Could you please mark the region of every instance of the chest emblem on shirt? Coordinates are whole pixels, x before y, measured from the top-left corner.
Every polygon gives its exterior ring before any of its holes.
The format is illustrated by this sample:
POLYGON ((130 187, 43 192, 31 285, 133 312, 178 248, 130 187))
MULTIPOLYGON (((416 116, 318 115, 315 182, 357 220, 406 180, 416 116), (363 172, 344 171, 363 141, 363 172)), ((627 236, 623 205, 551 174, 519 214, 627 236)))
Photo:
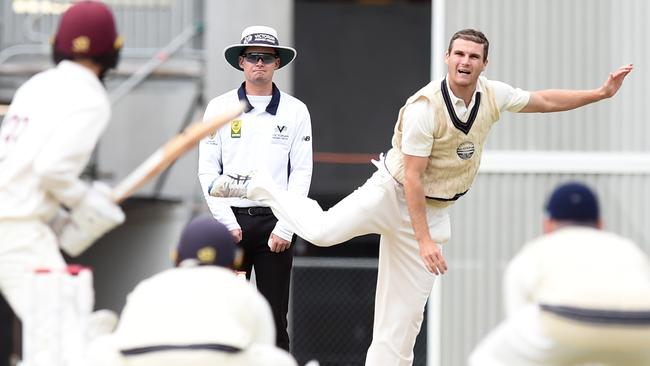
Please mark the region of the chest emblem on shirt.
POLYGON ((288 141, 289 135, 288 131, 288 127, 285 125, 276 125, 276 127, 273 132, 272 137, 273 142, 278 143, 276 142, 281 142, 288 141))
POLYGON ((466 141, 462 143, 457 147, 457 154, 459 158, 463 160, 467 160, 471 158, 474 154, 475 150, 475 145, 470 141, 466 141))
POLYGON ((241 136, 242 121, 237 119, 238 120, 235 120, 231 121, 231 138, 240 138, 241 136))

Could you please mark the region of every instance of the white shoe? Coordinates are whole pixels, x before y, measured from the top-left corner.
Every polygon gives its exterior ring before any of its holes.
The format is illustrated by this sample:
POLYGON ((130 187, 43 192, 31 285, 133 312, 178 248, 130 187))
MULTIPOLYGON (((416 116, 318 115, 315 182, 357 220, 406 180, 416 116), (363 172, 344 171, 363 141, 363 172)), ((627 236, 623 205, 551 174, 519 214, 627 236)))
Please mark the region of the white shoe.
POLYGON ((253 176, 252 173, 244 175, 240 174, 229 174, 223 175, 215 179, 208 188, 208 192, 211 196, 218 197, 229 197, 246 198, 247 188, 253 176))

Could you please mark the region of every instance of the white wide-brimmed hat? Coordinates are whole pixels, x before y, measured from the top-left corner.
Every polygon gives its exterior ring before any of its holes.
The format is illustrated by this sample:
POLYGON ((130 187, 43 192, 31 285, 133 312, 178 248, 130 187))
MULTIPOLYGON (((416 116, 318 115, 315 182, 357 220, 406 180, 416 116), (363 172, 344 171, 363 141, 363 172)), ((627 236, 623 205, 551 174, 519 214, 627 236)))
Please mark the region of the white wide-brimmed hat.
POLYGON ((244 49, 248 47, 265 47, 275 49, 279 57, 280 61, 279 69, 291 63, 296 56, 296 50, 290 47, 280 46, 276 30, 270 27, 257 25, 248 27, 242 32, 241 40, 239 44, 235 44, 228 46, 224 49, 224 55, 227 62, 235 68, 241 70, 238 59, 244 49))

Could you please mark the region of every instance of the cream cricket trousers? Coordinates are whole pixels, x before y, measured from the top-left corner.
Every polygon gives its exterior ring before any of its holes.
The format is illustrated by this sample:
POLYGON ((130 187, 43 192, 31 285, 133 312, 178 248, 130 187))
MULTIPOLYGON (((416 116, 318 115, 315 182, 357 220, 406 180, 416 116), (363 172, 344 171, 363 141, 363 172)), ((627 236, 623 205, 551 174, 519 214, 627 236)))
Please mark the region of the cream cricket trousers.
MULTIPOLYGON (((278 219, 289 225, 297 235, 318 246, 332 246, 358 236, 372 233, 381 234, 372 344, 367 352, 366 366, 402 366, 411 365, 413 361, 413 348, 422 323, 425 305, 434 283, 435 276, 427 271, 419 255, 419 247, 413 232, 402 186, 379 163, 378 170, 366 183, 327 211, 323 211, 316 201, 278 189, 268 178, 256 176, 249 185, 247 198, 269 205, 278 219)), ((447 241, 450 235, 450 226, 448 210, 427 206, 428 225, 432 239, 441 244, 447 241)))
POLYGON ((28 279, 33 270, 40 267, 49 268, 65 268, 65 262, 59 251, 56 238, 50 228, 39 220, 0 220, 0 269, 0 290, 18 317, 22 319, 27 312, 26 298, 28 289, 28 279))

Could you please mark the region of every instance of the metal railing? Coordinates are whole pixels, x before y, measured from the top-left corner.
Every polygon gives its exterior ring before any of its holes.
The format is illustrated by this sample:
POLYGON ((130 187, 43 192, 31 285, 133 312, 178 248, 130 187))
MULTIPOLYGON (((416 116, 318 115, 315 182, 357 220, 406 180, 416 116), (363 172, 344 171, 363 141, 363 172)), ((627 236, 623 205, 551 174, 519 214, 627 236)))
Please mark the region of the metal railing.
MULTIPOLYGON (((188 29, 202 22, 203 0, 104 0, 114 11, 119 32, 125 40, 125 56, 150 57, 174 40, 188 29)), ((50 50, 49 44, 51 37, 55 34, 60 14, 73 1, 67 0, 4 0, 0 6, 0 64, 20 55, 48 55, 50 50)), ((197 41, 184 43, 177 51, 180 57, 196 57, 201 43, 197 41)))

